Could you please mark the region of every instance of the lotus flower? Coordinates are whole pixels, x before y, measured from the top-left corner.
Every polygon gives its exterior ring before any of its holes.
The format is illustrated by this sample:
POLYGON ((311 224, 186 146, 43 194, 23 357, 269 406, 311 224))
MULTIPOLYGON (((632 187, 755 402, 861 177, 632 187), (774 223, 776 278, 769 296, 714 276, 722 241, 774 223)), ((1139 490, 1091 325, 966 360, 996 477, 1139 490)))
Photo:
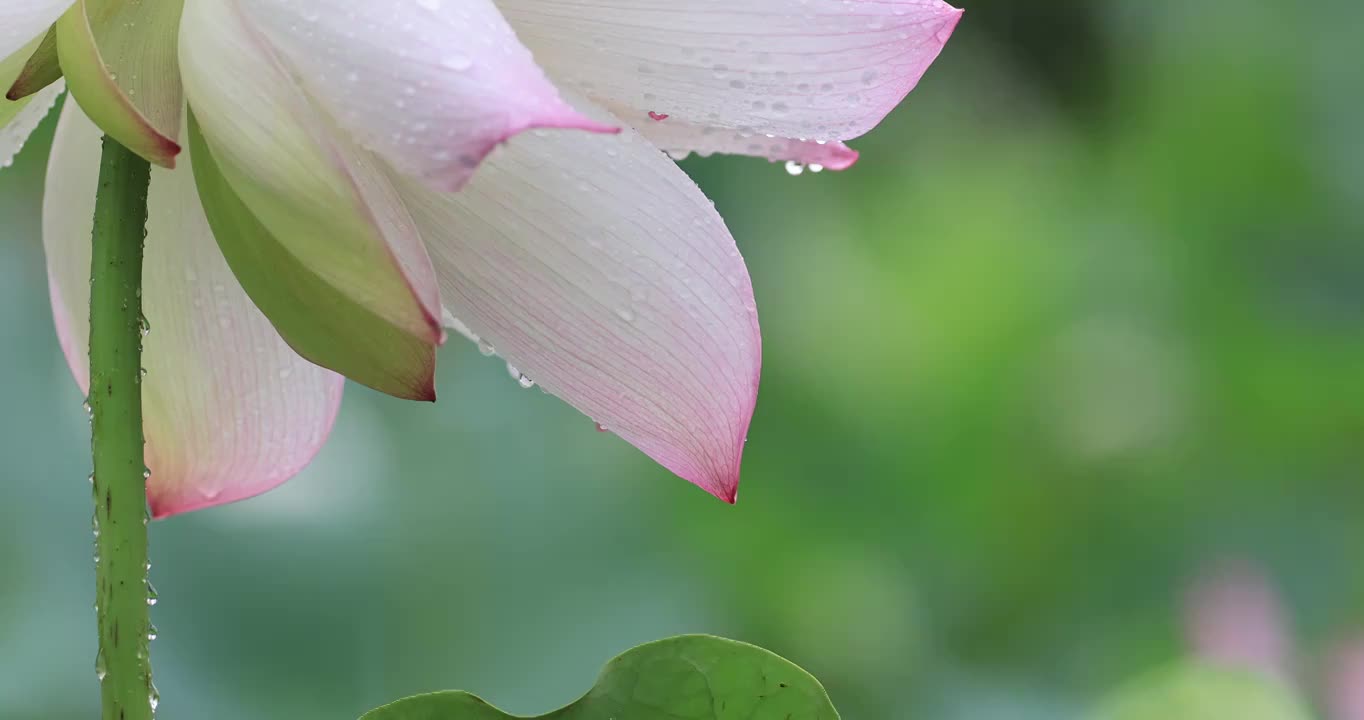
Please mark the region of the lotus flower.
POLYGON ((269 490, 302 469, 325 441, 339 406, 344 376, 399 397, 432 400, 436 350, 451 327, 601 424, 676 474, 732 503, 759 379, 760 335, 748 271, 722 220, 694 183, 663 153, 732 153, 844 169, 858 156, 842 142, 871 130, 913 87, 943 47, 961 12, 937 0, 186 0, 4 0, 0 7, 1 102, 0 161, 7 163, 67 82, 74 100, 63 107, 47 175, 43 231, 58 337, 76 379, 86 390, 90 237, 101 132, 153 162, 143 307, 154 328, 145 343, 145 404, 150 503, 158 517, 241 499, 269 490))

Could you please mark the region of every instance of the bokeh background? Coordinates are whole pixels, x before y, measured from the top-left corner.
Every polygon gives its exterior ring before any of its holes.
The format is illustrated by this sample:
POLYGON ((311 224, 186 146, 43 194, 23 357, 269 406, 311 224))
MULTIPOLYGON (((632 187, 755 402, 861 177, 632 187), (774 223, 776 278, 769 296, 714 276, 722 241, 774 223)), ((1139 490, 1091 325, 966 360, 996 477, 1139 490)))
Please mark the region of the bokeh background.
MULTIPOLYGON (((749 261, 765 328, 764 376, 738 505, 730 508, 676 479, 554 398, 511 382, 501 364, 456 341, 442 352, 439 405, 404 404, 352 386, 333 440, 306 474, 265 497, 152 525, 156 671, 164 718, 198 720, 350 718, 398 696, 444 688, 469 688, 513 712, 541 713, 577 696, 612 655, 644 641, 682 632, 712 632, 768 646, 822 678, 845 718, 1082 719, 1104 696, 1193 654, 1279 658, 1281 678, 1317 717, 1350 720, 1337 678, 1350 676, 1352 638, 1364 636, 1364 50, 1364 6, 1352 0, 1288 3, 1162 0, 973 0, 954 40, 910 100, 856 146, 864 159, 850 172, 788 176, 780 165, 723 157, 684 162, 722 210, 749 261)), ((0 182, 0 719, 79 719, 97 714, 86 418, 51 329, 37 217, 50 121, 0 182)))

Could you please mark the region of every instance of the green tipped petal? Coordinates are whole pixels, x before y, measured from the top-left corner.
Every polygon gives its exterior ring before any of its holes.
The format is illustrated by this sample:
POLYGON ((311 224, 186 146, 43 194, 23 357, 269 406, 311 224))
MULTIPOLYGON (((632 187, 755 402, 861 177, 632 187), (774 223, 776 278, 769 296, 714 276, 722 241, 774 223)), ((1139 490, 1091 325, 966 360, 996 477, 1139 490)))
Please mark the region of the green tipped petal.
POLYGON ((436 342, 429 336, 412 335, 365 307, 301 260, 256 217, 229 183, 191 113, 189 120, 189 146, 200 199, 219 246, 232 271, 252 301, 265 314, 285 341, 304 358, 384 393, 408 399, 434 400, 434 375, 436 342))
POLYGON ((122 0, 80 0, 59 19, 54 29, 59 60, 73 97, 101 129, 150 162, 172 169, 180 147, 177 141, 184 101, 177 64, 178 29, 183 5, 182 0, 159 0, 155 2, 126 2, 122 0))
MULTIPOLYGON (((819 682, 796 665, 762 648, 711 636, 696 635, 676 637, 642 645, 608 662, 594 687, 579 700, 559 710, 540 716, 536 720, 661 720, 679 718, 730 720, 838 720, 839 716, 819 682)), ((360 720, 515 720, 513 716, 498 710, 476 696, 463 692, 439 692, 407 698, 366 713, 360 720)))
MULTIPOLYGON (((24 144, 28 137, 53 105, 61 89, 60 83, 48 87, 45 92, 15 100, 0 97, 0 168, 7 167, 24 144)), ((8 87, 23 70, 27 60, 40 45, 41 37, 36 37, 7 57, 0 58, 0 87, 8 87)))
POLYGON ((0 71, 0 87, 9 86, 5 98, 12 101, 17 101, 29 97, 54 83, 63 77, 58 57, 55 27, 52 27, 28 54, 27 61, 17 75, 12 77, 0 71))
POLYGON ((223 251, 247 292, 285 338, 302 356, 383 392, 410 399, 433 399, 434 351, 445 338, 441 325, 441 303, 434 270, 413 220, 377 161, 323 115, 227 1, 197 0, 186 5, 181 27, 180 69, 193 119, 195 168, 207 213, 223 251))
MULTIPOLYGON (((35 38, 33 41, 8 57, 0 59, 0 86, 7 87, 13 83, 23 70, 28 59, 40 44, 41 38, 35 38)), ((4 128, 14 119, 27 103, 30 98, 6 98, 0 99, 0 128, 4 128)))

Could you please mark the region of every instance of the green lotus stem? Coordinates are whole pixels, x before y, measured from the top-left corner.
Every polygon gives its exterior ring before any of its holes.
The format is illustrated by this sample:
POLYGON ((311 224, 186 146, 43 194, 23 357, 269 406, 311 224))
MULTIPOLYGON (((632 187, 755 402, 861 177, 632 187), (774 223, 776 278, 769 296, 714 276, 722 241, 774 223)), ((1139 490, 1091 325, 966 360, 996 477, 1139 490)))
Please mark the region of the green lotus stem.
POLYGON ((149 658, 149 608, 147 519, 141 389, 141 344, 145 322, 141 314, 142 266, 150 169, 148 163, 108 137, 104 141, 92 238, 90 316, 90 387, 88 401, 92 424, 93 496, 95 507, 97 607, 99 642, 97 673, 102 683, 103 720, 152 720, 156 703, 149 658))

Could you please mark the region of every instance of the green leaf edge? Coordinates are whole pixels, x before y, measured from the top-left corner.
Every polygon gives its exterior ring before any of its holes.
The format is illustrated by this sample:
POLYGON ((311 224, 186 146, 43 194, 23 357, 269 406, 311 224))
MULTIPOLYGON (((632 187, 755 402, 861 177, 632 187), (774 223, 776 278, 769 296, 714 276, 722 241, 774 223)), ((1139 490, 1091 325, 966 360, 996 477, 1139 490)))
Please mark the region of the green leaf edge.
MULTIPOLYGON (((466 700, 482 711, 494 713, 492 720, 550 720, 567 714, 592 697, 610 679, 613 669, 625 664, 635 655, 641 655, 660 646, 674 643, 699 641, 718 644, 753 652, 770 662, 774 662, 793 673, 798 680, 808 681, 810 687, 818 692, 817 702, 822 701, 823 707, 816 711, 827 711, 829 720, 839 720, 839 716, 822 684, 811 674, 793 662, 767 649, 744 642, 707 634, 686 634, 653 641, 632 648, 607 661, 592 688, 575 700, 560 708, 541 715, 521 716, 508 713, 492 705, 482 698, 468 691, 438 691, 413 695, 384 705, 365 713, 358 720, 385 720, 384 715, 403 705, 438 698, 447 698, 453 700, 466 700)), ((485 720, 480 718, 453 718, 449 720, 485 720)), ((614 720, 631 720, 630 718, 617 716, 614 720)))
POLYGON ((98 46, 87 15, 87 0, 77 0, 54 24, 59 63, 67 79, 69 91, 81 108, 103 131, 137 154, 153 164, 172 170, 181 147, 177 140, 158 130, 125 93, 111 75, 98 46))

